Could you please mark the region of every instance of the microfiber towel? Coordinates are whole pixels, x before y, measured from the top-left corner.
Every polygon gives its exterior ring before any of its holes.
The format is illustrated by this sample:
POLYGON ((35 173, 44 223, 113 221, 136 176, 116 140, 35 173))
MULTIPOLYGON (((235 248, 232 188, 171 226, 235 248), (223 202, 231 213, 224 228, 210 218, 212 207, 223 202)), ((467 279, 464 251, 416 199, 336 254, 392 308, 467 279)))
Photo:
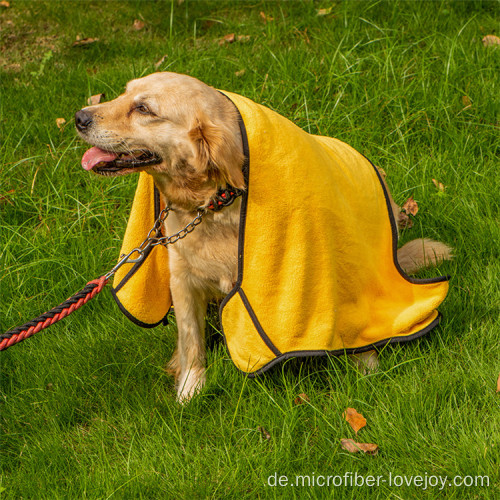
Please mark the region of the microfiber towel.
MULTIPOLYGON (((143 327, 153 327, 165 321, 171 306, 170 285, 170 279, 168 263, 168 251, 164 246, 158 245, 149 249, 146 253, 146 257, 142 262, 125 264, 117 270, 114 277, 112 293, 122 312, 135 323, 143 327)), ((141 244, 153 226, 160 211, 160 196, 154 186, 153 177, 141 171, 120 253, 120 258, 141 244)), ((135 253, 130 257, 135 259, 139 255, 135 253)))
POLYGON ((247 157, 245 172, 248 189, 242 201, 239 248, 238 283, 221 304, 220 311, 224 335, 232 359, 238 368, 247 374, 258 374, 277 362, 290 357, 359 352, 391 342, 409 340, 424 334, 437 324, 440 316, 436 309, 446 296, 448 288, 447 277, 418 280, 407 277, 396 262, 397 231, 388 196, 377 169, 362 155, 348 145, 335 139, 310 135, 279 114, 236 94, 224 92, 239 110, 244 125, 242 129, 247 157))
MULTIPOLYGON (((419 280, 408 277, 397 264, 397 231, 388 196, 377 169, 362 155, 348 145, 336 139, 310 135, 277 113, 246 98, 229 92, 222 92, 234 103, 240 114, 240 126, 246 160, 243 168, 247 187, 241 205, 237 284, 220 305, 220 314, 223 332, 230 355, 237 368, 249 375, 257 375, 282 360, 293 357, 362 352, 393 342, 405 342, 425 334, 438 324, 440 317, 437 308, 446 296, 448 288, 447 277, 419 280)), ((126 294, 135 310, 131 315, 149 325, 158 320, 169 306, 167 254, 162 254, 161 261, 152 263, 154 280, 147 276, 144 284, 135 281, 140 294, 131 289, 126 294), (154 322, 150 316, 157 306, 143 302, 160 299, 161 306, 154 322)), ((133 208, 153 203, 153 180, 142 175, 133 208), (148 182, 150 186, 139 193, 142 182, 148 182)))

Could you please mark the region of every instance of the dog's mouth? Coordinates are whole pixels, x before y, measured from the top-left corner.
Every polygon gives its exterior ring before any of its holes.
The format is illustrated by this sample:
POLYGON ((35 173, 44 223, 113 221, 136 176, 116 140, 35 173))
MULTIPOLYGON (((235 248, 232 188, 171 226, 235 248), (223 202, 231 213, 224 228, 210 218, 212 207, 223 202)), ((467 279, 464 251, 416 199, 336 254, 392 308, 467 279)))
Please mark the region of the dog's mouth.
POLYGON ((82 166, 85 170, 94 172, 101 175, 119 175, 143 167, 159 164, 163 161, 158 154, 145 150, 138 150, 125 153, 107 151, 97 147, 93 147, 86 151, 82 158, 82 166))

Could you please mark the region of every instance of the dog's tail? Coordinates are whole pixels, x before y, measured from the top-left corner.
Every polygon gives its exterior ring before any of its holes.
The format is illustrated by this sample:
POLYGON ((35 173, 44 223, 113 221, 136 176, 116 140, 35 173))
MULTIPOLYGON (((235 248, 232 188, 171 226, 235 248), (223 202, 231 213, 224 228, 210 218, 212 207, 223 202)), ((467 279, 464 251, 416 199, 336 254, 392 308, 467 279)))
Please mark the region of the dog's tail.
POLYGON ((397 259, 402 269, 408 274, 412 274, 423 268, 434 267, 438 265, 444 260, 449 260, 453 259, 452 248, 443 243, 424 238, 413 240, 407 243, 397 251, 397 259))

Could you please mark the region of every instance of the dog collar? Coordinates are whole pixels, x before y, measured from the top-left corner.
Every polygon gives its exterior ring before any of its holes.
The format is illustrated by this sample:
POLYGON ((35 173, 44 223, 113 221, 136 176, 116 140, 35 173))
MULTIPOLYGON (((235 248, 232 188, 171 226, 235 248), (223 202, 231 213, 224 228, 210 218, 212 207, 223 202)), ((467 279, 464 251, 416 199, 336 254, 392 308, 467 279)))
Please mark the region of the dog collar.
POLYGON ((219 211, 224 208, 231 205, 237 198, 243 194, 243 191, 228 185, 226 188, 220 188, 214 196, 209 202, 206 206, 200 208, 201 211, 209 210, 215 212, 219 211))

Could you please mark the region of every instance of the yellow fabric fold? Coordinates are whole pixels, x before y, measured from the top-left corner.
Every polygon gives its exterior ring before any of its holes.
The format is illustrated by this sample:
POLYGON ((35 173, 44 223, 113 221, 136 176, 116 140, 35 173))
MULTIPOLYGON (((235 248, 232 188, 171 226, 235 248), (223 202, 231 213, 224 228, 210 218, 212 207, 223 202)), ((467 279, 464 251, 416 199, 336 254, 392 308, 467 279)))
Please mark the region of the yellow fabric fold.
POLYGON ((222 325, 230 354, 237 367, 247 373, 254 373, 286 357, 315 354, 324 351, 336 353, 412 338, 437 323, 437 307, 445 298, 448 288, 446 278, 417 282, 404 275, 394 262, 396 230, 381 181, 375 168, 367 159, 348 145, 336 139, 310 135, 280 115, 239 95, 223 92, 234 102, 242 117, 247 134, 249 150, 248 195, 243 207, 242 228, 244 235, 240 264, 242 280, 221 306, 222 325))
MULTIPOLYGON (((147 257, 140 265, 134 264, 125 264, 117 270, 113 282, 113 294, 121 310, 133 321, 141 326, 148 327, 155 326, 164 320, 171 306, 170 285, 170 279, 168 263, 168 250, 160 245, 153 248, 147 257)), ((141 172, 135 194, 121 250, 120 256, 128 254, 131 250, 139 246, 148 234, 155 221, 154 181, 152 177, 144 172, 141 172)))

